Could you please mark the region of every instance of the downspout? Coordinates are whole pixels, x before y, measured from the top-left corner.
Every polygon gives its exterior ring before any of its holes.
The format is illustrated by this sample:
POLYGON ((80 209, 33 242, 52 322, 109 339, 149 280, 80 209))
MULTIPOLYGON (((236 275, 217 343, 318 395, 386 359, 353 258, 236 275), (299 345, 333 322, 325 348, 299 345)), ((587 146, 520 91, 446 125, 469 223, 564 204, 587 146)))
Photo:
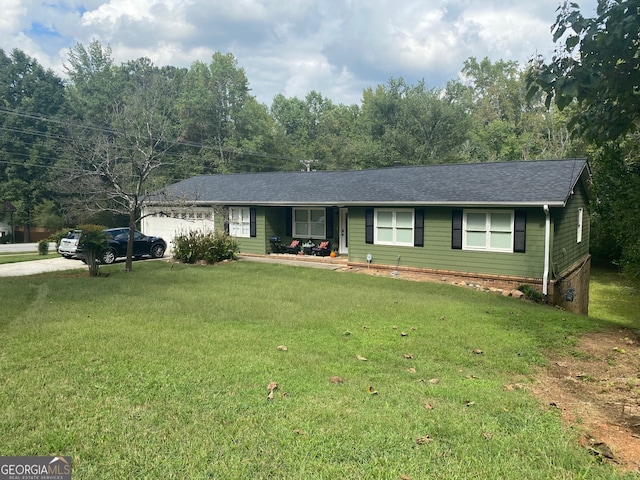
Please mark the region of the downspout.
POLYGON ((548 205, 544 205, 543 209, 545 213, 545 233, 544 256, 544 264, 543 279, 542 294, 546 297, 548 294, 549 268, 550 260, 550 213, 548 205))

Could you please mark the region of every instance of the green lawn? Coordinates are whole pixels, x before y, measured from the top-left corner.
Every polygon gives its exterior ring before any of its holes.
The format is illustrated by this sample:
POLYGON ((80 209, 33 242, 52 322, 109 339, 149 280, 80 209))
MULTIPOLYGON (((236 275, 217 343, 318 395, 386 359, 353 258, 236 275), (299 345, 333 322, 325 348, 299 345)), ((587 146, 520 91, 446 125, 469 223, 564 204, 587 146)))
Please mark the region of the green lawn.
POLYGON ((605 302, 596 308, 597 317, 579 317, 553 308, 451 286, 289 266, 236 262, 209 267, 174 265, 164 262, 137 262, 132 273, 124 273, 122 264, 101 268, 102 278, 66 272, 38 276, 0 279, 2 314, 0 318, 0 412, 0 455, 72 455, 74 479, 158 478, 191 479, 396 479, 404 475, 414 479, 520 478, 525 479, 620 478, 611 466, 602 464, 576 444, 579 432, 562 429, 557 410, 540 404, 523 389, 503 388, 515 382, 525 384, 533 366, 544 364, 543 351, 569 349, 581 333, 614 325, 632 326, 623 308, 608 319, 605 302), (269 382, 279 382, 272 401, 267 400, 269 382), (342 377, 343 383, 331 383, 333 376, 342 377))
POLYGON ((2 252, 0 255, 0 264, 15 263, 35 260, 39 260, 51 258, 57 258, 61 256, 56 252, 52 252, 45 255, 41 255, 38 253, 14 253, 2 252))

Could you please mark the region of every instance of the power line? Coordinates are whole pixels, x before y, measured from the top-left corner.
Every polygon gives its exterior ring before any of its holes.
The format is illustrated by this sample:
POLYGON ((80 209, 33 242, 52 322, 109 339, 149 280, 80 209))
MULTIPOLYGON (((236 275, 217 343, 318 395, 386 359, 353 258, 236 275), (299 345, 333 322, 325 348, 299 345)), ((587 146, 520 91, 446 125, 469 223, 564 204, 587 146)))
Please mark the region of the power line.
MULTIPOLYGON (((223 152, 237 155, 264 158, 294 162, 301 162, 306 165, 307 162, 316 163, 321 161, 317 159, 302 159, 297 157, 236 149, 222 146, 209 145, 199 142, 176 140, 172 142, 164 141, 174 145, 223 152)), ((0 106, 0 113, 4 113, 20 117, 33 119, 60 124, 69 128, 79 128, 91 130, 104 134, 119 135, 123 133, 115 130, 88 124, 65 121, 40 114, 36 114, 24 112, 0 106)), ((24 134, 40 136, 53 139, 62 140, 72 140, 67 136, 46 134, 42 132, 37 132, 7 127, 0 127, 0 129, 24 134)), ((233 162, 237 165, 250 166, 265 166, 260 164, 248 162, 245 160, 242 162, 233 162)))

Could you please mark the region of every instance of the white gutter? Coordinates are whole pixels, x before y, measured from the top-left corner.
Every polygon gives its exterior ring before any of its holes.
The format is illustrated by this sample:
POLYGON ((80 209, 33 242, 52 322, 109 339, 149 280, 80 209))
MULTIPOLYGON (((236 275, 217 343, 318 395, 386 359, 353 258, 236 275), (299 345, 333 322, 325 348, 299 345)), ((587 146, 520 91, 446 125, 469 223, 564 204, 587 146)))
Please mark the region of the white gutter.
POLYGON ((550 213, 548 205, 544 205, 543 209, 545 213, 545 233, 544 256, 543 288, 542 293, 545 297, 548 293, 549 264, 550 262, 550 213))

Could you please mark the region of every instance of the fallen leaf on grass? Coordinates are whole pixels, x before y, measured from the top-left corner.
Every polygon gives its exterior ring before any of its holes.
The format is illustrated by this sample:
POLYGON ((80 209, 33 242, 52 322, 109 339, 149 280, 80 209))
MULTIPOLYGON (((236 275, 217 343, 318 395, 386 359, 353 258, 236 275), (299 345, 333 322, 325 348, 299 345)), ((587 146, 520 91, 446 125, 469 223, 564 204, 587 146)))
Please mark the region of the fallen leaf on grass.
POLYGON ((412 367, 407 370, 410 373, 414 374, 416 373, 416 369, 412 367))
POLYGON ((399 480, 412 480, 412 477, 411 477, 407 475, 401 475, 399 478, 399 480))
POLYGON ((396 325, 392 326, 393 331, 394 330, 397 330, 398 329, 397 325, 396 325))
POLYGON ((434 385, 439 383, 441 381, 437 378, 433 378, 429 380, 430 385, 431 384, 435 384, 434 385))
POLYGON ((423 405, 426 410, 433 410, 433 408, 434 408, 432 404, 428 402, 425 402, 427 403, 423 403, 425 404, 423 405))
POLYGON ((465 401, 465 406, 467 406, 467 407, 475 405, 475 401, 465 401))
POLYGON ((273 400, 274 396, 274 390, 270 390, 268 394, 267 399, 269 401, 273 400))
POLYGON ((304 435, 307 433, 300 429, 295 429, 294 432, 295 433, 299 435, 304 435))
POLYGON ((415 441, 416 444, 421 445, 427 444, 434 440, 428 435, 425 435, 425 436, 417 438, 415 441))
POLYGON ((367 361, 368 359, 360 355, 356 355, 357 360, 362 361, 367 361))
POLYGON ((483 354, 483 351, 479 349, 475 349, 474 348, 473 353, 478 355, 483 354))
POLYGON ((368 390, 368 393, 372 395, 376 395, 380 393, 376 390, 371 386, 370 386, 368 390))
POLYGON ((348 331, 343 332, 343 335, 345 336, 349 336, 353 333, 351 332, 347 330, 348 331))
POLYGON ((483 436, 486 438, 484 439, 491 440, 493 438, 493 434, 489 433, 485 433, 487 432, 483 433, 483 436))
POLYGON ((401 332, 401 336, 404 337, 408 336, 408 333, 406 332, 401 332))
POLYGON ((270 391, 272 391, 278 388, 278 383, 276 382, 270 382, 267 388, 270 391))
POLYGON ((343 379, 341 377, 337 376, 332 376, 330 379, 331 383, 338 384, 339 384, 343 383, 343 379))
POLYGON ((413 359, 413 355, 411 354, 403 354, 403 357, 406 359, 413 359))
POLYGON ((284 345, 279 345, 278 347, 277 345, 277 350, 284 351, 288 351, 288 348, 284 345))

